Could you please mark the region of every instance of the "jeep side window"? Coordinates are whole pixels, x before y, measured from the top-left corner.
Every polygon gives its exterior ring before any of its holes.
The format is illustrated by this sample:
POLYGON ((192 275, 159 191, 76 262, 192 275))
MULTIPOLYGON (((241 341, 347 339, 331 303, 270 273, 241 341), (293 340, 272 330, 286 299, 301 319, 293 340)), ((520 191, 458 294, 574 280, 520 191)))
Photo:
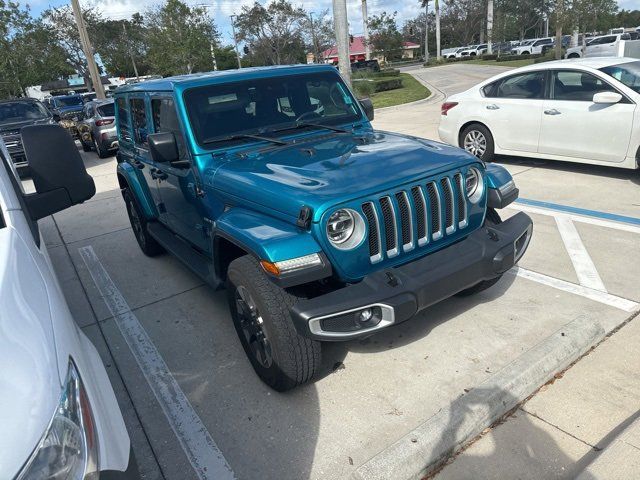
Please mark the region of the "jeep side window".
POLYGON ((154 98, 151 102, 152 113, 154 132, 158 133, 163 132, 173 132, 177 141, 180 159, 186 158, 186 147, 176 110, 174 102, 172 98, 154 98))
POLYGON ((118 126, 119 140, 123 142, 132 143, 131 123, 130 125, 129 113, 126 105, 126 101, 124 97, 119 97, 116 101, 118 121, 118 126))
POLYGON ((130 102, 131 113, 135 143, 140 145, 147 146, 147 137, 148 133, 147 126, 147 122, 145 106, 145 101, 141 98, 132 98, 130 102))

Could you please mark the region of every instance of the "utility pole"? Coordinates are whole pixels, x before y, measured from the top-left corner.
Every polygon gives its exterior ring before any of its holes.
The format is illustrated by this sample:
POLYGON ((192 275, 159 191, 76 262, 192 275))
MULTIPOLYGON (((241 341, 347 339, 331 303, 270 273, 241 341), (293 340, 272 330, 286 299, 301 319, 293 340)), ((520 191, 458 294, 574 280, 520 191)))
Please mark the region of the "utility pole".
POLYGON ((336 39, 339 62, 339 70, 344 80, 351 86, 351 68, 349 46, 349 38, 347 14, 346 0, 333 0, 333 4, 334 26, 336 34, 336 39))
POLYGON ((367 1, 368 0, 362 0, 362 10, 363 28, 365 47, 365 59, 370 60, 371 53, 369 39, 368 24, 367 1))
POLYGON ((441 58, 441 44, 440 21, 440 15, 439 0, 435 0, 434 3, 435 10, 436 32, 436 49, 437 59, 440 60, 441 58))
POLYGON ((492 53, 493 28, 493 20, 494 0, 488 0, 487 7, 487 52, 490 56, 492 53))
POLYGON ((82 15, 78 0, 71 0, 72 7, 79 34, 80 39, 87 62, 89 71, 93 85, 94 90, 97 98, 102 99, 106 98, 98 68, 94 56, 93 51, 82 15))
POLYGON ((428 10, 429 0, 423 0, 423 3, 425 7, 425 62, 429 62, 428 36, 429 25, 428 18, 428 10))
POLYGON ((235 48, 235 50, 237 57, 238 68, 240 69, 242 68, 240 56, 238 48, 238 44, 235 30, 235 26, 234 19, 237 15, 231 15, 230 17, 231 21, 233 36, 235 48))
POLYGON ((137 80, 139 81, 139 76, 137 68, 133 54, 128 39, 126 28, 126 21, 124 20, 122 21, 125 44, 127 45, 127 49, 129 53, 132 63, 135 75, 137 80))
POLYGON ((564 19, 564 4, 563 0, 557 0, 555 12, 556 12, 556 17, 555 54, 555 59, 559 60, 562 56, 562 23, 564 19))

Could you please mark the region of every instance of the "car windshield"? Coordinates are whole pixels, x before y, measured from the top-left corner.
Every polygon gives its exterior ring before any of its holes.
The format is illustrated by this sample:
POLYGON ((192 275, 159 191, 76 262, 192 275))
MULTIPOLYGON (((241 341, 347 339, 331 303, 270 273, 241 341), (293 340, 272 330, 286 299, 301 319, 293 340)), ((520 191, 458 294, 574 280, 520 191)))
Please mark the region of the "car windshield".
POLYGON ((288 127, 295 128, 298 122, 313 124, 333 125, 361 120, 361 114, 356 101, 342 81, 337 73, 329 72, 311 74, 282 76, 242 81, 243 82, 217 84, 194 88, 186 91, 184 97, 191 124, 197 140, 202 145, 219 141, 223 138, 241 134, 273 132, 288 127))
POLYGON ((82 106, 84 103, 81 96, 70 96, 68 97, 58 97, 52 99, 57 107, 82 106))
POLYGON ((36 120, 49 117, 49 113, 44 106, 37 102, 30 101, 28 102, 8 102, 0 103, 0 124, 5 124, 29 120, 36 120))
POLYGON ((115 112, 114 103, 106 103, 108 104, 98 105, 97 110, 101 116, 106 117, 111 117, 115 116, 115 112))
POLYGON ((600 69, 603 72, 614 78, 633 90, 638 93, 640 93, 640 61, 635 61, 626 63, 608 66, 600 69))

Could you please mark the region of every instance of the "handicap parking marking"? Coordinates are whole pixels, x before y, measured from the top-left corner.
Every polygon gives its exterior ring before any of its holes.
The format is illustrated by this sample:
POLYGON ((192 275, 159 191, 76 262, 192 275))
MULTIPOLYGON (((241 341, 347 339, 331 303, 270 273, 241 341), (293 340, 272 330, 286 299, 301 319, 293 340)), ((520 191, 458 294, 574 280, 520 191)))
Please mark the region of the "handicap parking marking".
POLYGON ((199 480, 224 480, 237 478, 202 421, 193 408, 185 394, 171 374, 164 360, 144 328, 135 315, 101 263, 91 246, 84 246, 78 250, 99 292, 112 315, 131 352, 162 409, 186 456, 189 460, 199 480))
POLYGON ((536 272, 517 266, 512 268, 509 273, 570 293, 575 294, 629 312, 640 310, 640 304, 629 299, 609 294, 575 226, 573 221, 640 234, 640 218, 619 215, 529 199, 519 199, 506 208, 537 214, 554 217, 562 240, 575 270, 579 283, 577 284, 536 272))

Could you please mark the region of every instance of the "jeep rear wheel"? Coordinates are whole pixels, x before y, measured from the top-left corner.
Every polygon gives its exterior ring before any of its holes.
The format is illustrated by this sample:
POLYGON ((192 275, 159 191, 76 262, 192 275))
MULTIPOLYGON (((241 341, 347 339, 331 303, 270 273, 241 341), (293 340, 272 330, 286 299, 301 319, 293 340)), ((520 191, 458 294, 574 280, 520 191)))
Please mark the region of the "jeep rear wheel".
POLYGON ((147 229, 148 222, 144 215, 139 208, 131 193, 126 189, 123 194, 123 195, 133 232, 140 247, 144 254, 151 257, 156 256, 164 252, 164 248, 150 235, 147 229))
MULTIPOLYGON (((456 296, 462 296, 460 297, 469 296, 478 293, 487 289, 491 287, 497 283, 502 277, 502 275, 497 276, 497 277, 487 280, 482 281, 473 286, 466 289, 456 294, 456 296)), ((503 223, 497 211, 493 208, 489 208, 485 220, 485 224, 489 226, 496 225, 503 223)))
POLYGON ((320 343, 300 335, 293 324, 289 309, 300 299, 272 283, 253 256, 246 255, 233 261, 228 268, 227 281, 228 302, 235 327, 242 345, 255 371, 262 381, 277 391, 287 391, 310 380, 320 365, 321 349, 320 343))

